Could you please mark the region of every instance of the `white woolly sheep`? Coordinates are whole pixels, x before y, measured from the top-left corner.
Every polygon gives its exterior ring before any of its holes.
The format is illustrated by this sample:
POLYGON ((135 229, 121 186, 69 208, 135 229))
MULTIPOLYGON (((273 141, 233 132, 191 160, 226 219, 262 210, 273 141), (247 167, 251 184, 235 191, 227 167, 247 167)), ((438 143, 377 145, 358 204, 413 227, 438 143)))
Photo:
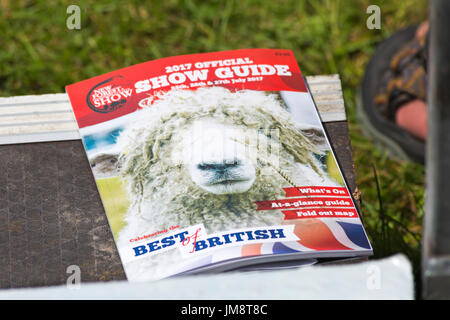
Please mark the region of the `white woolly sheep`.
MULTIPOLYGON (((273 200, 284 196, 283 186, 337 185, 328 178, 313 153, 321 153, 299 129, 277 94, 247 90, 233 92, 220 86, 194 90, 173 90, 160 97, 147 109, 140 111, 140 119, 122 132, 117 142, 125 149, 119 157, 119 172, 126 182, 131 204, 125 218, 127 225, 120 233, 118 245, 129 245, 129 239, 178 225, 182 228, 196 224, 203 223, 208 233, 250 226, 280 225, 284 215, 279 211, 257 211, 256 201, 273 200)), ((125 267, 129 278, 149 279, 158 277, 154 263, 144 262, 151 259, 141 259, 125 267)), ((168 271, 163 265, 161 270, 168 271)))

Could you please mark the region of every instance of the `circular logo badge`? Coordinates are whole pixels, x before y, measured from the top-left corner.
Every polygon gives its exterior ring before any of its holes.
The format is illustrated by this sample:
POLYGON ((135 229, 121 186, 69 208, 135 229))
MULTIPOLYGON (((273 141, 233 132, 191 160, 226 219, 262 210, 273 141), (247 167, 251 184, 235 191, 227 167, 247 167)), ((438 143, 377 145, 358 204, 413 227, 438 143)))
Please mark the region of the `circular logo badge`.
POLYGON ((130 82, 120 76, 115 76, 101 82, 92 88, 88 93, 86 102, 90 109, 96 112, 103 113, 107 113, 112 112, 126 105, 128 99, 130 99, 133 93, 133 89, 130 85, 130 82))

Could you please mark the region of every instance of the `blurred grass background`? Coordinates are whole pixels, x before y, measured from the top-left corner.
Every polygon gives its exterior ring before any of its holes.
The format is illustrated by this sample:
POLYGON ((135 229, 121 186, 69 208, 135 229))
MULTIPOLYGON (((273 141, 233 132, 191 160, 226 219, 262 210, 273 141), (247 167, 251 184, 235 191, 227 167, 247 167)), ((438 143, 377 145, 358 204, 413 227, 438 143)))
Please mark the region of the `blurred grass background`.
POLYGON ((80 1, 56 1, 0 0, 0 96, 53 93, 64 92, 65 85, 137 63, 172 55, 255 47, 292 49, 305 75, 340 73, 346 105, 358 185, 362 195, 362 214, 377 259, 401 251, 413 261, 417 280, 420 264, 420 248, 424 195, 424 167, 391 159, 362 135, 355 114, 355 97, 366 63, 378 43, 397 29, 426 20, 428 3, 424 0, 383 1, 369 0, 332 0, 226 1, 182 0, 109 2, 100 0, 80 1), (373 4, 381 7, 381 30, 369 30, 366 26, 366 8, 373 4), (81 7, 81 30, 68 30, 66 26, 67 8, 71 3, 81 7))

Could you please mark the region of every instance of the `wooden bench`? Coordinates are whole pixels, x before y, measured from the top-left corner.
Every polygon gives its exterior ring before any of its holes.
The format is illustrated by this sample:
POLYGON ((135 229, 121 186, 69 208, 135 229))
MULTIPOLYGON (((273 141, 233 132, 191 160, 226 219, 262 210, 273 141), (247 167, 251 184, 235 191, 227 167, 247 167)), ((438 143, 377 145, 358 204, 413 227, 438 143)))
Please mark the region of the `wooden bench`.
MULTIPOLYGON (((82 145, 75 120, 66 94, 47 94, 47 95, 0 98, 0 257, 0 288, 12 288, 66 284, 68 266, 75 265, 80 266, 82 282, 117 280, 124 280, 125 276, 93 176, 82 145)), ((339 75, 306 77, 317 105, 321 118, 350 189, 355 192, 356 184, 350 142, 339 75)))

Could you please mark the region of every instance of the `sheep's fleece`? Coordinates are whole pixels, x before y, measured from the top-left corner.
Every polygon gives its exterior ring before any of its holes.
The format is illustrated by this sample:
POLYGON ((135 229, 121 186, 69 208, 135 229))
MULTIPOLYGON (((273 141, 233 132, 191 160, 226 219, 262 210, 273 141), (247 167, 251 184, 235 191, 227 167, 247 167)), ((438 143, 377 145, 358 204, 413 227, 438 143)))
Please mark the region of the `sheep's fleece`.
MULTIPOLYGON (((182 228, 196 224, 203 223, 208 233, 252 226, 278 225, 283 223, 283 215, 279 210, 257 211, 254 201, 273 200, 285 196, 282 187, 318 185, 337 185, 331 181, 312 153, 320 153, 309 140, 298 128, 288 112, 278 94, 260 91, 244 90, 234 92, 222 87, 210 87, 194 90, 173 90, 160 96, 151 106, 142 111, 139 121, 123 131, 117 143, 125 147, 119 157, 119 168, 121 176, 126 182, 130 202, 130 206, 125 219, 127 224, 119 235, 119 245, 129 244, 130 239, 178 225, 182 228), (257 160, 252 160, 256 176, 253 185, 246 192, 227 194, 214 194, 206 191, 193 182, 188 170, 189 148, 185 139, 191 134, 193 123, 202 119, 213 119, 221 124, 247 132, 251 130, 258 131, 258 140, 268 140, 279 147, 278 160, 259 152, 257 160), (274 137, 261 133, 261 128, 275 130, 280 133, 274 137)), ((128 278, 135 278, 141 280, 157 277, 158 271, 156 264, 148 261, 154 259, 141 259, 126 266, 128 278)), ((258 150, 258 144, 238 137, 236 141, 250 149, 258 150)), ((167 264, 157 264, 167 272, 167 264)))

